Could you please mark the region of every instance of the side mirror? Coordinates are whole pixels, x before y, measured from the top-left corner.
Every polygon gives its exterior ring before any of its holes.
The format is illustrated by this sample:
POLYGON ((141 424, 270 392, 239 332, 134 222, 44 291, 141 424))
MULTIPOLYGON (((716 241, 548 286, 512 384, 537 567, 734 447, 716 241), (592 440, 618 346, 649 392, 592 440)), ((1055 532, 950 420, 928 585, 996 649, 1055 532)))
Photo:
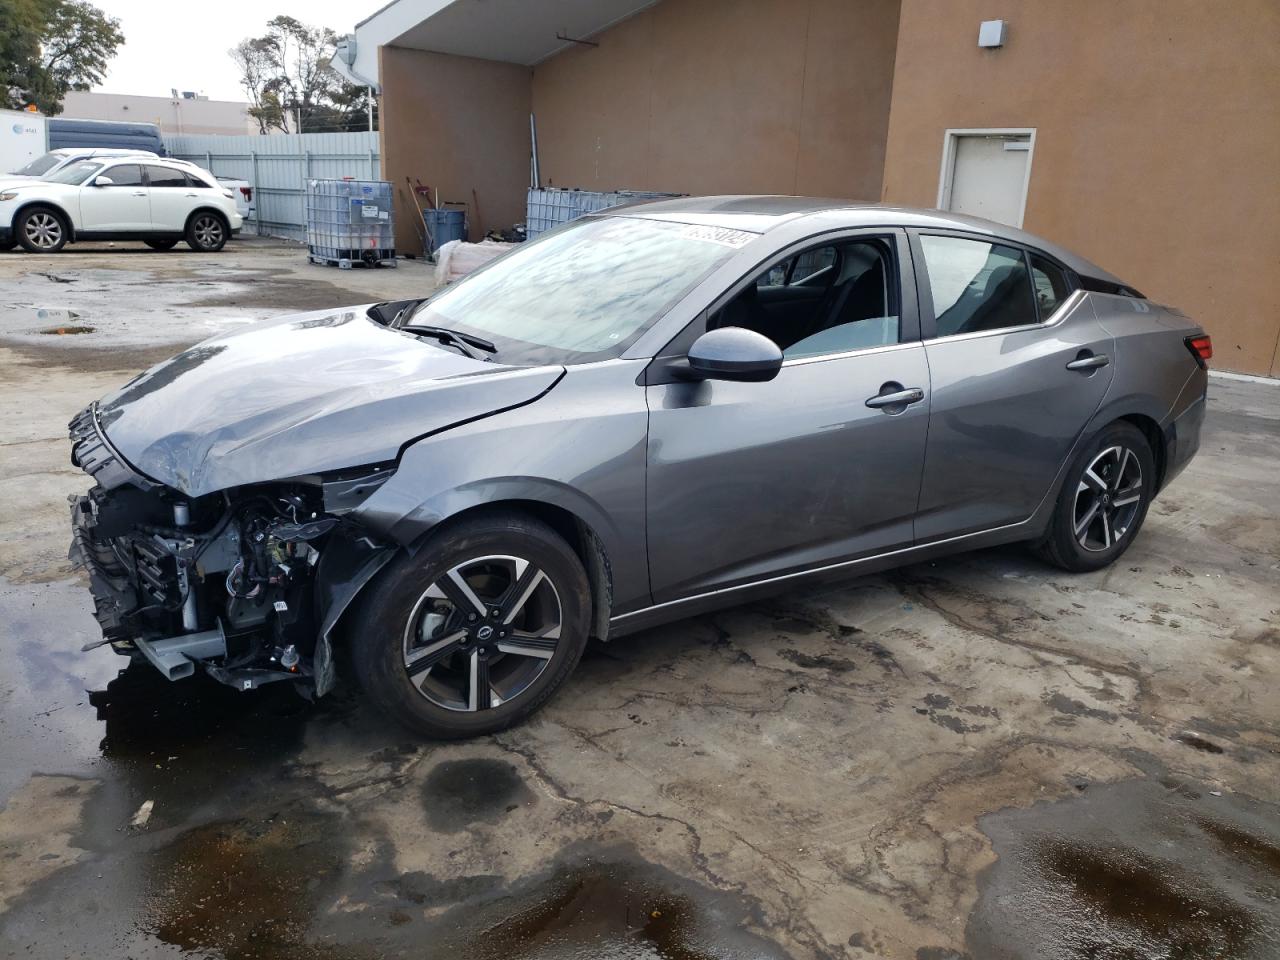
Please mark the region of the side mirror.
POLYGON ((759 333, 740 327, 725 327, 706 332, 695 341, 688 351, 689 372, 695 377, 705 379, 752 382, 769 381, 776 377, 782 365, 783 355, 776 343, 759 333))
POLYGON ((114 185, 114 181, 109 176, 101 175, 94 179, 93 184, 99 187, 114 185))

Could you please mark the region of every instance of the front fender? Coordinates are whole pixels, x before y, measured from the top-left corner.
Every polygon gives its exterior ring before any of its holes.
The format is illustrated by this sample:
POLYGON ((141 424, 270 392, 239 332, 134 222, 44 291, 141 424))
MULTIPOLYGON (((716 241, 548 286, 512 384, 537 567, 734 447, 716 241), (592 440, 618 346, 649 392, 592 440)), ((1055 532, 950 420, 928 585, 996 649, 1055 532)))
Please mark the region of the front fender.
POLYGON ((608 556, 613 576, 614 613, 650 602, 645 527, 645 480, 648 413, 643 388, 634 382, 646 361, 613 361, 569 368, 556 388, 530 404, 449 429, 417 442, 403 452, 396 474, 356 510, 351 517, 390 541, 410 549, 442 521, 478 506, 516 501, 535 502, 566 511, 588 527, 608 556))

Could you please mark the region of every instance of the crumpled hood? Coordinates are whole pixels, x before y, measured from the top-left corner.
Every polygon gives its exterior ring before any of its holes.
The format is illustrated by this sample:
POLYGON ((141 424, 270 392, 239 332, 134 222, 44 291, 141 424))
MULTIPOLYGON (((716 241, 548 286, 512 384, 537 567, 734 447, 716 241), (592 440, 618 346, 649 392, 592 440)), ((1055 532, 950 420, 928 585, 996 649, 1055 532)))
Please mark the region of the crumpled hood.
POLYGON ((99 403, 99 421, 111 446, 136 469, 155 480, 194 497, 240 485, 394 460, 403 444, 418 437, 534 400, 553 386, 563 373, 562 366, 523 368, 470 359, 437 342, 387 329, 366 316, 367 305, 284 317, 207 340, 146 371, 99 403))

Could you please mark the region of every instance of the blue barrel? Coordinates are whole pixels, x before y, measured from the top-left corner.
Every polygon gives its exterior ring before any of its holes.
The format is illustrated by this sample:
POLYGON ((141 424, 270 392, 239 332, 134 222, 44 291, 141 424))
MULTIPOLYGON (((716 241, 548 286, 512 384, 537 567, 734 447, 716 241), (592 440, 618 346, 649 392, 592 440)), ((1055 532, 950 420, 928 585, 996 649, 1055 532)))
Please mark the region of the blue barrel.
POLYGON ((438 209, 424 209, 422 213, 427 235, 428 248, 426 252, 430 257, 443 245, 454 240, 463 240, 466 236, 465 212, 460 210, 438 209))

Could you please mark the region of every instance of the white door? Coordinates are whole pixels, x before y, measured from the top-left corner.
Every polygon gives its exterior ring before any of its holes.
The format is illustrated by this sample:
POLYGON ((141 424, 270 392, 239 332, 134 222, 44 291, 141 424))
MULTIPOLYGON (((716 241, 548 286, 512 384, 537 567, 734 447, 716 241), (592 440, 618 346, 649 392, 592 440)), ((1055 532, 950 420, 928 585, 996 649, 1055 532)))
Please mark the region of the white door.
POLYGON ((80 189, 81 230, 88 232, 148 232, 152 229, 151 222, 149 192, 143 180, 142 167, 135 162, 110 166, 101 171, 80 189), (97 186, 96 181, 105 176, 112 181, 109 185, 97 186))
POLYGON ((944 162, 950 161, 951 169, 944 172, 944 183, 941 207, 950 211, 983 218, 1018 227, 1022 225, 1031 156, 1031 136, 1024 133, 991 133, 987 134, 952 134, 949 140, 944 162))
MULTIPOLYGON (((185 227, 188 215, 201 198, 200 192, 181 170, 148 163, 146 170, 150 195, 151 218, 156 231, 171 232, 181 232, 185 227)), ((212 193, 208 188, 204 188, 204 194, 212 193)))

